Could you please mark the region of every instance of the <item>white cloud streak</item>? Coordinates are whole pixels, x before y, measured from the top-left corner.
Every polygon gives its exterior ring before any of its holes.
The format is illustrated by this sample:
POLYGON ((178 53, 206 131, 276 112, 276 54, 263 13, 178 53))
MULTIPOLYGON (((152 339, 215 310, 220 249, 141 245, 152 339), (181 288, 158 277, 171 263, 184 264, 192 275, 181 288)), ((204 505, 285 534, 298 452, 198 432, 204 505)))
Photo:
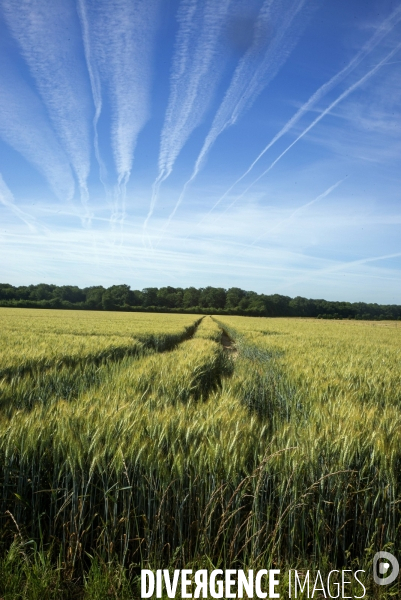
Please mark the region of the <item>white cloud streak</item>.
POLYGON ((367 264, 401 257, 401 251, 396 253, 388 254, 364 258, 352 261, 345 261, 327 268, 312 271, 305 277, 296 277, 291 281, 287 283, 285 287, 291 287, 307 281, 316 280, 327 274, 331 274, 363 265, 367 264))
POLYGON ((81 23, 85 57, 89 75, 94 105, 95 105, 95 113, 93 118, 94 140, 94 146, 95 154, 99 167, 100 175, 100 179, 106 190, 105 180, 107 175, 106 165, 100 154, 98 131, 98 123, 102 109, 102 99, 100 78, 97 67, 92 58, 92 49, 90 41, 90 29, 86 7, 84 0, 77 0, 77 9, 81 23))
POLYGON ((76 33, 76 17, 74 4, 69 0, 65 0, 61 3, 44 0, 2 0, 6 20, 13 35, 21 47, 22 54, 26 61, 60 140, 70 161, 79 183, 82 204, 85 210, 83 218, 89 220, 87 180, 90 168, 90 134, 88 119, 91 110, 89 85, 85 71, 79 59, 80 41, 76 33))
POLYGON ((167 227, 183 200, 188 187, 198 174, 212 146, 224 130, 235 124, 238 119, 253 103, 261 92, 272 80, 285 62, 298 41, 306 22, 309 12, 302 11, 307 0, 265 0, 256 22, 253 42, 239 62, 235 71, 228 89, 214 119, 210 130, 205 140, 190 177, 185 184, 177 202, 166 223, 167 227), (266 35, 266 31, 272 31, 271 39, 266 35), (265 45, 261 57, 261 44, 265 45))
POLYGON ((9 189, 0 172, 0 203, 4 206, 8 208, 16 217, 22 221, 27 225, 31 232, 36 233, 37 231, 37 226, 35 218, 19 208, 15 203, 15 199, 12 193, 9 189))
POLYGON ((226 191, 215 203, 202 220, 206 218, 227 196, 251 171, 268 150, 282 137, 291 130, 302 117, 309 111, 328 93, 336 86, 360 64, 364 58, 368 56, 372 51, 393 29, 401 19, 401 4, 378 26, 374 33, 347 65, 319 88, 301 107, 287 122, 265 147, 247 169, 226 191))
POLYGON ((291 213, 287 218, 283 219, 270 229, 264 233, 258 236, 250 245, 253 246, 259 241, 267 236, 274 231, 280 228, 281 226, 290 222, 298 215, 307 208, 313 205, 326 197, 340 185, 346 178, 343 178, 338 181, 327 189, 321 194, 316 197, 316 198, 301 206, 291 213))
POLYGON ((387 61, 398 52, 401 47, 401 43, 399 43, 377 64, 355 83, 351 85, 330 104, 327 108, 322 111, 317 118, 300 133, 297 137, 270 165, 266 170, 260 175, 237 197, 228 206, 224 212, 230 209, 239 200, 263 177, 280 161, 295 144, 299 141, 328 114, 343 100, 374 75, 383 65, 387 64, 387 61))
MULTIPOLYGON (((81 285, 127 283, 136 288, 148 285, 171 285, 175 279, 180 287, 214 285, 229 287, 233 285, 266 293, 270 290, 283 293, 285 288, 298 280, 313 278, 313 284, 293 287, 294 295, 339 298, 389 302, 399 294, 400 267, 394 259, 399 257, 399 247, 389 248, 388 241, 389 228, 377 231, 377 249, 372 253, 371 231, 361 232, 361 219, 350 220, 340 207, 337 214, 326 215, 317 223, 316 218, 308 214, 302 226, 321 229, 323 240, 332 231, 338 241, 349 227, 354 239, 350 252, 351 256, 368 257, 348 264, 335 260, 329 246, 324 245, 310 255, 304 252, 302 239, 296 240, 296 229, 287 232, 293 242, 290 246, 281 239, 281 244, 273 243, 266 247, 252 246, 244 258, 239 259, 235 252, 257 230, 263 230, 263 224, 269 221, 265 209, 239 207, 239 211, 230 215, 230 221, 226 223, 222 236, 216 234, 216 229, 205 229, 203 237, 196 240, 187 240, 178 233, 187 229, 190 217, 183 215, 183 221, 175 220, 176 235, 150 255, 141 243, 141 223, 127 218, 127 242, 121 249, 113 245, 112 232, 106 227, 92 230, 98 247, 99 265, 91 251, 91 240, 86 230, 66 227, 64 219, 46 238, 46 245, 39 236, 29 235, 22 223, 13 223, 0 240, 4 271, 11 282, 19 280, 32 282, 32 272, 39 267, 44 275, 40 279, 63 283, 74 282, 81 285), (378 284, 374 277, 390 277, 385 285, 378 284), (374 263, 381 259, 392 259, 393 265, 374 263), (25 275, 27 264, 31 268, 25 275)), ((363 223, 370 222, 373 228, 377 227, 375 215, 363 217, 363 223)), ((274 213, 279 219, 285 214, 283 208, 274 213)))
POLYGON ((32 90, 26 85, 22 79, 12 75, 2 61, 0 71, 0 137, 8 144, 18 152, 42 174, 59 200, 69 203, 73 200, 75 184, 73 175, 68 160, 59 143, 50 125, 40 100, 32 90))
POLYGON ((213 0, 183 0, 179 9, 177 17, 179 25, 176 41, 170 80, 170 94, 161 136, 158 168, 159 172, 152 188, 152 195, 149 211, 144 224, 144 230, 156 206, 161 183, 171 174, 175 161, 192 132, 201 123, 213 97, 225 62, 225 54, 222 47, 222 31, 227 21, 228 10, 231 0, 222 0, 217 3, 213 0))
POLYGON ((92 4, 85 0, 79 0, 79 6, 87 64, 90 74, 95 105, 95 123, 97 123, 101 109, 101 88, 105 86, 109 94, 112 111, 111 140, 117 175, 117 184, 114 219, 119 218, 123 220, 125 215, 125 203, 126 185, 130 177, 138 135, 149 119, 151 99, 152 52, 158 23, 158 8, 161 0, 98 0, 92 4))

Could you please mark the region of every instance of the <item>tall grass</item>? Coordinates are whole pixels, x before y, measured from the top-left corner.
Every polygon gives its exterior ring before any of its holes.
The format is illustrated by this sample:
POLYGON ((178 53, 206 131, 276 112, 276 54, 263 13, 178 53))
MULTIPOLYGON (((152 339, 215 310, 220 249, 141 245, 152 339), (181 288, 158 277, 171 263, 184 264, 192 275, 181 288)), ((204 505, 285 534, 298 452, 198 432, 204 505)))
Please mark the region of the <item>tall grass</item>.
POLYGON ((259 405, 264 406, 265 415, 271 413, 272 435, 271 442, 274 449, 293 447, 293 451, 280 456, 282 484, 281 503, 285 509, 278 519, 277 537, 274 546, 278 559, 309 555, 315 557, 328 556, 334 561, 345 561, 349 552, 356 557, 362 557, 366 549, 372 547, 379 549, 386 543, 398 543, 400 526, 400 498, 401 420, 400 407, 401 380, 399 366, 401 355, 399 327, 378 327, 371 324, 320 323, 316 321, 281 319, 270 320, 258 319, 224 318, 221 323, 240 332, 240 342, 249 348, 260 366, 253 369, 250 378, 245 372, 233 393, 253 411, 260 413, 259 405), (260 386, 261 368, 266 382, 260 386))
POLYGON ((154 349, 159 351, 169 349, 195 332, 195 317, 191 315, 172 315, 168 318, 164 315, 157 314, 152 316, 142 313, 101 313, 81 311, 71 311, 65 316, 60 311, 44 310, 0 308, 0 378, 10 378, 37 370, 42 370, 50 367, 73 366, 79 363, 98 362, 119 359, 130 354, 139 354, 142 347, 154 349))
MULTIPOLYGON (((182 331, 183 321, 173 323, 181 342, 168 351, 146 353, 93 367, 89 362, 78 369, 69 365, 46 372, 54 383, 46 389, 45 379, 20 376, 14 404, 9 396, 0 418, 1 533, 4 550, 16 539, 35 542, 68 572, 93 586, 111 574, 100 565, 120 565, 134 574, 139 565, 157 568, 198 564, 219 565, 327 564, 346 565, 351 559, 363 561, 367 552, 398 544, 400 523, 400 478, 399 353, 400 329, 343 324, 283 319, 222 318, 220 324, 206 316, 196 328, 182 331), (234 360, 220 344, 222 329, 234 340, 237 353, 234 360), (69 372, 76 385, 72 394, 64 391, 69 372), (90 578, 85 574, 92 560, 95 556, 90 578)), ((113 581, 119 580, 121 591, 126 585, 113 566, 113 581)), ((168 326, 172 327, 171 315, 162 315, 168 326)), ((148 330, 149 339, 160 332, 148 330)), ((147 345, 145 333, 139 343, 147 345)))

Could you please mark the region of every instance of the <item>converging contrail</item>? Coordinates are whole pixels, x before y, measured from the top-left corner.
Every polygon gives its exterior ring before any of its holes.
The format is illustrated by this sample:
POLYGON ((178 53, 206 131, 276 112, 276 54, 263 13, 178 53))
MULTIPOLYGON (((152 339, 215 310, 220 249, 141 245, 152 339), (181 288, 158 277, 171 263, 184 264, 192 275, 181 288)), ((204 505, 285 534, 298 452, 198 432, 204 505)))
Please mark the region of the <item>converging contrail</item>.
POLYGON ((223 214, 233 206, 239 200, 263 177, 280 161, 282 157, 318 123, 337 105, 371 77, 401 48, 401 43, 399 43, 393 50, 367 73, 355 83, 350 86, 331 103, 326 109, 322 111, 316 119, 306 128, 302 132, 270 165, 264 172, 260 175, 227 207, 223 214))
POLYGON ((287 122, 265 147, 247 169, 226 191, 215 203, 205 216, 199 221, 198 225, 204 221, 238 184, 252 171, 255 166, 264 155, 276 142, 293 128, 295 124, 325 96, 330 91, 358 66, 394 27, 401 19, 401 4, 392 13, 388 18, 384 20, 371 37, 363 46, 359 52, 354 56, 348 64, 329 80, 321 86, 287 122))
POLYGON ((102 87, 107 90, 112 110, 111 140, 117 175, 114 212, 112 222, 116 220, 124 221, 125 214, 126 186, 130 177, 138 135, 150 117, 151 76, 153 51, 158 22, 157 15, 161 0, 98 0, 94 3, 87 0, 79 0, 79 13, 82 25, 85 53, 95 106, 94 123, 96 127, 102 108, 102 87))
POLYGON ((302 283, 323 275, 336 272, 351 267, 389 259, 401 257, 401 252, 396 253, 365 258, 347 262, 343 262, 334 266, 318 270, 314 272, 308 276, 304 277, 300 277, 292 279, 290 283, 285 286, 286 287, 292 286, 297 284, 302 283))
POLYGON ((150 207, 144 225, 144 230, 152 215, 158 198, 161 183, 167 179, 171 173, 175 162, 183 147, 194 130, 201 123, 213 97, 225 63, 226 57, 221 46, 222 38, 222 29, 226 22, 230 0, 221 0, 217 3, 213 0, 184 0, 181 4, 177 18, 179 23, 170 81, 170 94, 161 136, 158 166, 158 175, 153 183, 150 207))
POLYGON ((295 46, 304 28, 309 12, 302 12, 306 0, 265 0, 255 24, 254 37, 253 42, 239 62, 223 100, 215 116, 210 130, 205 140, 190 177, 185 184, 176 204, 165 225, 166 229, 184 198, 187 188, 196 177, 201 169, 212 146, 224 130, 236 123, 238 119, 253 103, 261 92, 271 81, 285 62, 295 46), (274 31, 270 40, 266 33, 270 30, 274 31), (264 52, 260 61, 261 50, 264 44, 264 52))
POLYGON ((82 29, 82 35, 86 62, 90 80, 95 112, 93 119, 94 139, 94 146, 95 154, 99 167, 99 171, 100 179, 106 191, 106 179, 107 173, 106 166, 100 154, 98 134, 98 123, 102 109, 102 99, 100 78, 97 66, 92 57, 92 48, 90 38, 90 30, 86 7, 85 0, 77 0, 77 7, 82 29))
MULTIPOLYGON (((342 178, 334 184, 327 189, 322 193, 312 200, 294 210, 289 216, 281 220, 275 225, 265 232, 257 237, 252 243, 246 245, 246 249, 255 247, 258 242, 270 234, 274 231, 278 229, 283 225, 291 221, 300 213, 307 208, 313 205, 326 197, 340 185, 347 178, 342 178)), ((234 254, 234 258, 239 258, 244 255, 245 251, 234 254)))
POLYGON ((287 217, 283 219, 270 229, 256 238, 249 246, 254 246, 259 241, 271 233, 279 228, 280 226, 293 220, 293 218, 307 208, 313 205, 326 197, 340 185, 347 178, 342 178, 314 199, 303 205, 298 208, 294 211, 287 217))
POLYGON ((0 137, 8 144, 23 156, 45 178, 54 194, 61 202, 72 203, 75 192, 75 180, 68 159, 59 142, 50 123, 42 102, 39 98, 20 76, 5 69, 1 69, 0 104, 0 137))
POLYGON ((6 184, 0 172, 0 203, 8 208, 15 216, 21 220, 27 225, 31 232, 38 233, 36 219, 31 215, 20 209, 15 203, 14 197, 12 193, 6 184))
POLYGON ((47 109, 55 130, 75 172, 79 184, 81 200, 84 210, 83 219, 88 224, 90 220, 87 181, 90 168, 90 136, 88 124, 88 117, 91 111, 90 90, 84 68, 79 67, 81 63, 79 59, 80 45, 79 37, 75 33, 74 4, 70 2, 57 3, 44 0, 2 0, 6 20, 14 37, 19 45, 47 109))

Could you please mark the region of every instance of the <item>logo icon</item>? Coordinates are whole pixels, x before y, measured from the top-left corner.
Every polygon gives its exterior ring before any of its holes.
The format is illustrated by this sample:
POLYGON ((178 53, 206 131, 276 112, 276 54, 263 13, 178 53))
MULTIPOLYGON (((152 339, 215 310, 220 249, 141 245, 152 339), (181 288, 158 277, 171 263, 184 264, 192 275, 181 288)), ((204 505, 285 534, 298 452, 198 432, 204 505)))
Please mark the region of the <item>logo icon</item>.
POLYGON ((376 553, 373 560, 373 577, 376 584, 381 585, 388 585, 394 582, 399 573, 399 564, 395 556, 388 552, 382 551, 376 553))

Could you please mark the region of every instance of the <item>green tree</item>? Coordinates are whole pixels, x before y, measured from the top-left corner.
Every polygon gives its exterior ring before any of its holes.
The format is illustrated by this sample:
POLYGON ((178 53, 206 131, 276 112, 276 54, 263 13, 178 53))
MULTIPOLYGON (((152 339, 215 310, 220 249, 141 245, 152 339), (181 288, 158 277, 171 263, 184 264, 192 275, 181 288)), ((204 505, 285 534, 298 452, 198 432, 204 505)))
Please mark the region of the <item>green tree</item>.
POLYGON ((35 300, 49 300, 53 298, 53 293, 56 286, 54 285, 41 283, 33 287, 30 295, 30 299, 35 300))
POLYGON ((84 289, 86 300, 86 304, 89 309, 102 309, 103 305, 102 306, 102 301, 103 293, 105 292, 105 288, 102 286, 92 286, 84 289))
POLYGON ((15 288, 9 284, 0 284, 0 299, 3 300, 10 300, 17 299, 19 298, 17 292, 16 288, 15 288))
POLYGON ((53 297, 61 300, 70 302, 72 303, 83 302, 86 300, 86 296, 83 290, 76 286, 67 285, 63 286, 57 286, 53 293, 53 297))
POLYGON ((238 308, 242 299, 246 296, 246 292, 240 288, 236 287, 233 287, 227 290, 226 297, 226 301, 225 308, 230 309, 238 308))
POLYGON ((307 299, 299 296, 297 296, 288 303, 289 309, 290 307, 291 313, 295 316, 304 316, 308 317, 315 316, 316 312, 316 308, 313 301, 307 299))
POLYGON ((143 298, 143 306, 146 307, 153 306, 157 306, 158 297, 157 299, 158 288, 154 287, 148 287, 150 288, 145 288, 142 290, 143 298))
POLYGON ((184 290, 183 295, 183 304, 184 308, 190 308, 194 307, 199 306, 199 303, 201 290, 199 290, 194 287, 189 287, 184 290))
POLYGON ((224 308, 226 301, 226 290, 223 288, 217 288, 209 286, 202 290, 200 297, 200 306, 207 308, 224 308))
POLYGON ((183 288, 174 288, 170 286, 159 288, 157 295, 157 305, 159 306, 171 308, 181 308, 183 299, 183 288))
POLYGON ((128 285, 116 285, 110 287, 106 289, 102 296, 102 305, 104 310, 115 310, 122 307, 128 303, 130 288, 128 285))
POLYGON ((129 294, 128 304, 131 306, 135 306, 138 307, 143 305, 143 293, 139 290, 131 290, 129 294))

